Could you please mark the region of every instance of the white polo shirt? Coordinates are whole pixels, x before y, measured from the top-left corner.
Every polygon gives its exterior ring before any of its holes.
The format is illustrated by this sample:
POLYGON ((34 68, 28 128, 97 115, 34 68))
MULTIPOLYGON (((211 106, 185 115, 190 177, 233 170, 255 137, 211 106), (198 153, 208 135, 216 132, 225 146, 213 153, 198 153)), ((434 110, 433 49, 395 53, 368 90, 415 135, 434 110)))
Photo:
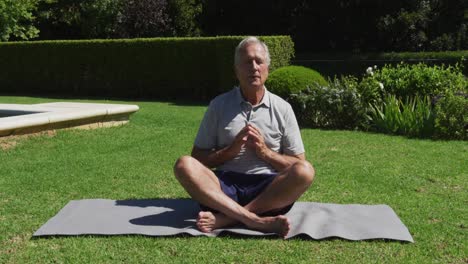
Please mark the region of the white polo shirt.
MULTIPOLYGON (((289 103, 278 96, 271 93, 265 89, 265 94, 260 103, 253 107, 249 102, 244 100, 239 87, 236 87, 230 91, 220 95, 211 101, 202 121, 197 135, 195 141, 195 146, 201 149, 221 149, 231 144, 240 131, 246 124, 251 123, 260 130, 264 138, 266 145, 272 150, 279 153, 289 155, 296 155, 304 153, 304 148, 298 124, 292 108, 289 103)), ((217 167, 218 170, 222 170, 253 174, 262 173, 273 173, 277 171, 268 163, 257 157, 255 150, 244 146, 235 158, 217 167)))

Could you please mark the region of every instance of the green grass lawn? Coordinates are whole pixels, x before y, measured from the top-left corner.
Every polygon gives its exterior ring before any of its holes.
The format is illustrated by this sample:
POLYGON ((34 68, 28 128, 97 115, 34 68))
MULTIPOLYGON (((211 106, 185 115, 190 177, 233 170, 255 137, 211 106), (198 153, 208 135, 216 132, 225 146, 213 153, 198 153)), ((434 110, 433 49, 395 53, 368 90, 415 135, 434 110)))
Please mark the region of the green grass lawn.
MULTIPOLYGON (((31 239, 32 234, 71 200, 90 198, 124 199, 171 198, 189 197, 173 178, 172 165, 178 157, 189 153, 200 122, 206 107, 159 102, 112 102, 138 104, 141 109, 132 116, 130 123, 121 127, 92 130, 62 130, 51 136, 39 136, 16 140, 16 146, 0 151, 0 263, 44 263, 145 262, 149 263, 182 262, 287 263, 331 262, 372 263, 468 263, 468 191, 468 142, 418 140, 401 137, 350 131, 325 131, 309 129, 302 130, 308 160, 315 166, 317 173, 315 183, 299 200, 335 203, 387 204, 392 207, 409 229, 415 240, 414 244, 379 240, 355 242, 337 239, 319 241, 295 239, 290 240, 259 238, 220 237, 216 238, 196 237, 174 237, 160 238, 137 236, 87 237, 68 237, 44 239, 31 239)), ((0 97, 0 103, 40 103, 58 100, 24 97, 0 97)))

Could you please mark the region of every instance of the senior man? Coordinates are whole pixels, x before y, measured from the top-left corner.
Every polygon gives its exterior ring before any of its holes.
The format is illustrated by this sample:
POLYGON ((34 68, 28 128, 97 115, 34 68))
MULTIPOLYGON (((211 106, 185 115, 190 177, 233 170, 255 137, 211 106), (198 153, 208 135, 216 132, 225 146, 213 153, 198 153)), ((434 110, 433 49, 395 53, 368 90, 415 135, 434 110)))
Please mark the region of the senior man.
POLYGON ((292 108, 286 101, 268 91, 264 85, 269 73, 270 56, 267 46, 256 37, 247 37, 239 43, 235 51, 235 70, 240 86, 212 100, 205 114, 196 137, 191 156, 184 156, 178 159, 174 168, 175 176, 192 198, 200 203, 201 210, 198 215, 197 226, 202 232, 208 232, 240 222, 253 229, 265 232, 273 232, 283 237, 287 235, 290 229, 290 220, 284 215, 311 184, 314 178, 314 170, 311 164, 305 160, 305 152, 298 125, 292 108))

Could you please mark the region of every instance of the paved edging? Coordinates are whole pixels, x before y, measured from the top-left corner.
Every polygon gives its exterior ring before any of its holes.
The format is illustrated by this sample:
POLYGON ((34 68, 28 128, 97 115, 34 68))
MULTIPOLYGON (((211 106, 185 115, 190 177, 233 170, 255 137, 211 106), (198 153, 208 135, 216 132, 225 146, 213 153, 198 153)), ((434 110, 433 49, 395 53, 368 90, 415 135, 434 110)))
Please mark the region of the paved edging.
POLYGON ((125 124, 131 114, 139 110, 138 105, 108 104, 78 103, 57 102, 55 103, 48 103, 31 105, 13 104, 0 104, 0 113, 13 112, 21 113, 26 111, 26 114, 0 118, 0 136, 31 133, 27 131, 35 132, 52 129, 72 127, 90 128, 107 126, 102 123, 110 122, 114 125, 125 124), (88 124, 99 124, 92 126, 85 126, 88 124), (115 122, 117 120, 120 122, 115 122))

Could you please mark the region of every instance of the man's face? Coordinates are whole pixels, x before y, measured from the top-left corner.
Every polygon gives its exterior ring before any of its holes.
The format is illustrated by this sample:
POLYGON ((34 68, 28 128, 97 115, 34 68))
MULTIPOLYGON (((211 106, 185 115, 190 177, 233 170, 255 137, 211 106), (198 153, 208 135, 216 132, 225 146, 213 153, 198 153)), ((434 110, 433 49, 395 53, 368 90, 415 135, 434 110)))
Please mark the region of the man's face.
POLYGON ((268 76, 268 67, 266 61, 266 52, 260 44, 251 44, 246 46, 242 51, 241 49, 239 55, 240 60, 236 66, 236 74, 241 86, 241 87, 249 89, 250 88, 259 88, 263 86, 268 76))

